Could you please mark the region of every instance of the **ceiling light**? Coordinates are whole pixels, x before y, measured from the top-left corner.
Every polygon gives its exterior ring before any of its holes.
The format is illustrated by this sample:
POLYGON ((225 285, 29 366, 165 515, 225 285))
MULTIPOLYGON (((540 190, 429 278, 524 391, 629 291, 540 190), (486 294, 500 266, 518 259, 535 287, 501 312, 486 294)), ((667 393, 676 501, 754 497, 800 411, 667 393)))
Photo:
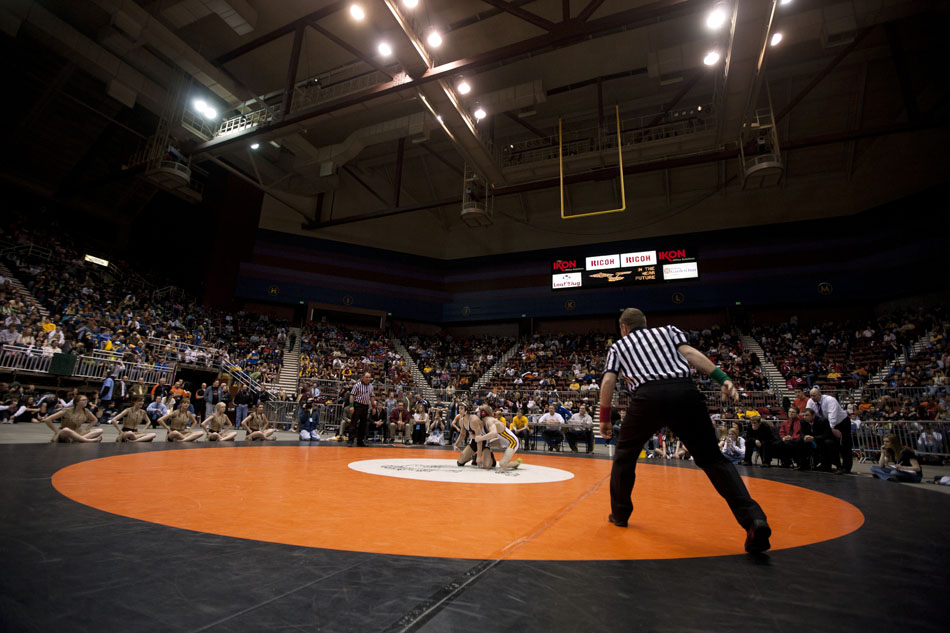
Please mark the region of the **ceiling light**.
POLYGON ((386 42, 381 42, 378 46, 377 50, 380 55, 384 57, 389 57, 393 53, 391 46, 386 42))
POLYGON ((724 4, 719 4, 707 15, 706 26, 711 29, 716 30, 723 26, 727 19, 727 6, 724 4))
POLYGON ((439 123, 442 123, 443 121, 441 115, 437 115, 436 118, 439 123))
POLYGON ((349 11, 352 18, 359 21, 364 19, 365 15, 365 12, 361 6, 357 4, 352 4, 349 11))
POLYGON ((208 120, 217 118, 217 111, 213 108, 209 106, 202 113, 208 120))
POLYGON ((412 9, 418 6, 418 0, 403 0, 403 5, 407 8, 412 9))
POLYGON ((194 109, 200 113, 203 113, 208 107, 207 103, 203 100, 199 99, 193 100, 193 105, 194 109))
POLYGON ((697 106, 697 111, 702 111, 702 106, 697 106))
POLYGON ((427 38, 427 42, 432 48, 437 48, 441 45, 443 41, 442 37, 438 31, 433 30, 429 34, 427 38))
POLYGON ((468 94, 471 90, 470 86, 467 82, 463 80, 457 85, 457 89, 460 94, 464 95, 468 94))
POLYGON ((250 145, 250 147, 252 150, 256 150, 260 147, 259 143, 254 143, 250 145))
POLYGON ((772 37, 770 43, 773 47, 777 45, 781 42, 783 38, 783 34, 781 32, 777 32, 772 35, 772 37))
POLYGON ((477 120, 481 120, 486 117, 486 113, 483 108, 480 107, 474 111, 474 115, 476 119, 477 120))
POLYGON ((710 66, 715 65, 720 59, 720 54, 716 51, 709 51, 703 60, 704 64, 710 66))
POLYGON ((791 0, 780 0, 779 3, 781 5, 787 5, 791 3, 793 1, 791 0))
POLYGON ((272 146, 275 148, 280 149, 280 144, 273 140, 269 142, 271 146, 272 146))

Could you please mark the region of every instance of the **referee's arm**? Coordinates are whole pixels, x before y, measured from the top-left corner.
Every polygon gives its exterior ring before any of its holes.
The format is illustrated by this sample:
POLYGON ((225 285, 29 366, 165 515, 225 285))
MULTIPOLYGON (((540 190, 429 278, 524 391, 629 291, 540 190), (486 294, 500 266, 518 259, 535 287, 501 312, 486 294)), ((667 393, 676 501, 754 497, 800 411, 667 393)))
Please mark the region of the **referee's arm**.
POLYGON ((608 440, 612 435, 612 425, 610 421, 610 410, 617 378, 617 372, 609 370, 604 373, 601 385, 600 395, 600 408, 599 419, 601 436, 608 440))
MULTIPOLYGON (((712 374, 717 368, 715 364, 705 355, 688 344, 682 344, 677 347, 677 351, 688 361, 690 365, 698 371, 708 376, 712 374)), ((730 399, 737 402, 739 399, 739 394, 732 381, 728 379, 723 381, 721 387, 723 400, 730 399)))

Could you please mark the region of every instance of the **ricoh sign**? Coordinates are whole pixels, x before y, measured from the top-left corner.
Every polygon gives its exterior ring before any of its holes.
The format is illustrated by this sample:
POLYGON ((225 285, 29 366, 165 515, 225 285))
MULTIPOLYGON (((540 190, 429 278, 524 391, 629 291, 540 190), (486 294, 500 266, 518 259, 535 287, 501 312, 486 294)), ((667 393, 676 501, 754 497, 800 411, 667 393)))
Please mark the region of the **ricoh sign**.
POLYGON ((583 257, 562 258, 552 263, 552 288, 556 290, 597 287, 640 285, 665 281, 678 281, 699 278, 699 266, 695 253, 688 249, 676 247, 663 249, 600 254, 583 257))

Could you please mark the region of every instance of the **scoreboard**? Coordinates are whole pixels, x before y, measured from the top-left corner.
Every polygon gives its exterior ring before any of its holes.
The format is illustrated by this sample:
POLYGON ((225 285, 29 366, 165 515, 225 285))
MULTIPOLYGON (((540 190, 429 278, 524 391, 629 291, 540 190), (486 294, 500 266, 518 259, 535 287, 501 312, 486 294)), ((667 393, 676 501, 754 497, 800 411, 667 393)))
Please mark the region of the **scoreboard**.
POLYGON ((688 249, 679 249, 654 250, 596 255, 575 259, 563 259, 552 262, 552 290, 560 290, 587 288, 629 286, 699 278, 698 262, 695 253, 688 249))

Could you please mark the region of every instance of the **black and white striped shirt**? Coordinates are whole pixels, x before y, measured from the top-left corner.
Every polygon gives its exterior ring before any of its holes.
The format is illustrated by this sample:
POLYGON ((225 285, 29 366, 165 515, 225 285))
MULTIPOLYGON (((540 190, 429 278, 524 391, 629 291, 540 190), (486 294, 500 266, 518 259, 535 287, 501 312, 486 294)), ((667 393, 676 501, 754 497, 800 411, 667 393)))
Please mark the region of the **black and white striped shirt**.
POLYGON ((364 384, 362 380, 358 380, 352 387, 351 392, 354 402, 369 406, 371 403, 371 399, 373 395, 373 388, 372 383, 368 384, 364 384))
POLYGON ((634 390, 645 382, 676 378, 688 378, 690 374, 690 364, 678 351, 678 345, 687 344, 687 337, 682 331, 672 325, 663 327, 635 329, 613 344, 608 352, 604 373, 612 372, 623 375, 634 390))

